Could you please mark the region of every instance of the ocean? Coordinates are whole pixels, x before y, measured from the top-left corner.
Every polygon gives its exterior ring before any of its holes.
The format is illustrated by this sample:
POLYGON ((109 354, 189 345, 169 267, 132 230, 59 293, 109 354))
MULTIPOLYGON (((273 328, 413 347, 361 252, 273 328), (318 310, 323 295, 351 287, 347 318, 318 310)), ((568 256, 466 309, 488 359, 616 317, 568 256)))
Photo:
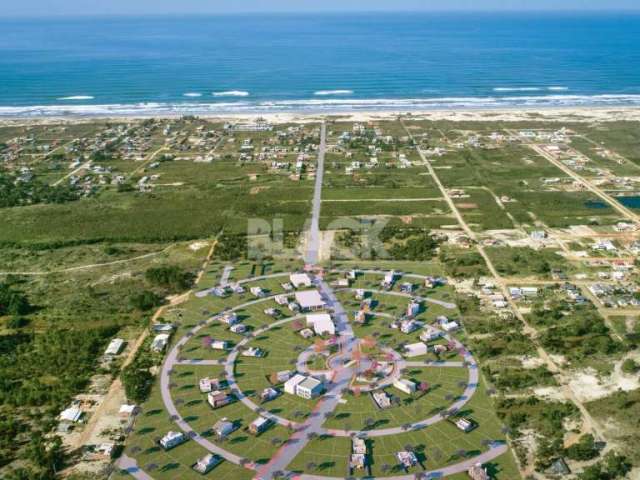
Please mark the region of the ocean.
POLYGON ((323 112, 370 110, 416 110, 423 109, 640 105, 640 14, 612 13, 490 13, 299 14, 21 19, 0 19, 0 116, 206 114, 224 113, 323 112))

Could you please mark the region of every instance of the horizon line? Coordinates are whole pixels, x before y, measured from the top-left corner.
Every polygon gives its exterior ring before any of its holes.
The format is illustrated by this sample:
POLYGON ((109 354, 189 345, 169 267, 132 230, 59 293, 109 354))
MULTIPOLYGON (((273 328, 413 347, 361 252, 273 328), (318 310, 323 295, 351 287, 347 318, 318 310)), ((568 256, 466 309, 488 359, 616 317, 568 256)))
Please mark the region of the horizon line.
POLYGON ((284 10, 280 11, 258 10, 219 12, 202 11, 186 12, 171 11, 161 12, 117 12, 107 13, 103 12, 83 13, 50 13, 46 15, 28 14, 0 15, 0 20, 23 20, 28 19, 41 20, 46 19, 101 18, 150 17, 181 16, 181 17, 202 16, 218 17, 224 16, 263 15, 324 15, 353 14, 447 14, 468 14, 472 15, 483 14, 583 14, 603 13, 640 14, 640 6, 636 8, 602 8, 598 7, 583 9, 514 9, 502 8, 478 10, 470 9, 375 9, 366 10, 356 9, 332 10, 284 10))

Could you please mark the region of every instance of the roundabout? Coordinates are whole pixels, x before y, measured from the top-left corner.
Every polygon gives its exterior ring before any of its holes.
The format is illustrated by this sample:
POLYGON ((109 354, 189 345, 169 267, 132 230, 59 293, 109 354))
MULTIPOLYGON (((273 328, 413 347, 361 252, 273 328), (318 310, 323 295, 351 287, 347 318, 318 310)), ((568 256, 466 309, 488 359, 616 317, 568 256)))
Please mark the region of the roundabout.
MULTIPOLYGON (((410 433, 425 434, 465 409, 476 393, 479 385, 478 366, 472 354, 451 334, 441 331, 442 341, 448 344, 459 358, 452 360, 408 360, 396 350, 386 345, 378 346, 371 351, 370 339, 358 337, 337 294, 321 275, 313 275, 313 285, 326 301, 326 310, 332 314, 336 328, 335 337, 284 353, 296 373, 306 374, 324 380, 324 393, 317 398, 305 401, 310 404, 306 415, 290 417, 294 412, 281 408, 268 408, 256 399, 256 393, 243 385, 244 377, 237 377, 245 359, 243 351, 273 333, 283 331, 304 318, 305 314, 297 314, 257 326, 244 336, 219 358, 183 358, 185 350, 202 338, 202 333, 219 322, 222 314, 271 305, 277 295, 270 295, 238 304, 193 326, 175 343, 164 361, 160 374, 160 385, 163 405, 177 428, 206 450, 230 462, 255 471, 255 478, 269 479, 284 474, 296 474, 297 478, 339 478, 289 468, 304 449, 319 438, 344 438, 346 442, 355 437, 366 439, 400 438, 410 433), (226 387, 237 403, 257 416, 267 419, 288 435, 269 459, 252 459, 233 451, 192 425, 188 415, 181 414, 181 403, 174 400, 175 385, 172 380, 178 369, 189 366, 219 368, 226 382, 226 387), (409 412, 412 420, 394 424, 386 421, 384 428, 378 428, 376 423, 356 428, 348 425, 336 426, 338 417, 344 418, 347 413, 340 413, 351 403, 364 406, 365 414, 384 416, 387 410, 378 412, 375 402, 363 399, 391 388, 405 375, 429 378, 439 371, 444 376, 453 371, 461 380, 445 386, 444 405, 429 409, 430 396, 437 395, 426 389, 413 397, 402 396, 402 402, 415 405, 413 409, 399 405, 388 409, 390 415, 409 412), (325 357, 324 369, 309 368, 312 358, 319 355, 325 357), (377 369, 381 376, 366 381, 364 377, 377 369)), ((417 470, 387 477, 397 479, 413 479, 417 473, 429 479, 463 472, 476 463, 484 463, 504 453, 508 447, 500 440, 486 442, 482 452, 454 463, 446 462, 441 468, 417 470)), ((407 293, 370 290, 377 297, 409 300, 416 297, 407 293)), ((243 280, 238 283, 249 285, 262 280, 286 277, 287 273, 243 280)), ((437 302, 443 308, 454 309, 455 305, 427 298, 419 298, 425 303, 437 302)), ((267 343, 270 354, 259 361, 266 363, 279 347, 274 343, 267 343)), ((373 314, 374 319, 394 318, 391 314, 380 311, 373 314)), ((340 289, 340 295, 352 294, 356 289, 340 289)), ((368 271, 367 275, 383 275, 382 271, 368 271)), ((288 396, 276 385, 280 396, 288 396)))

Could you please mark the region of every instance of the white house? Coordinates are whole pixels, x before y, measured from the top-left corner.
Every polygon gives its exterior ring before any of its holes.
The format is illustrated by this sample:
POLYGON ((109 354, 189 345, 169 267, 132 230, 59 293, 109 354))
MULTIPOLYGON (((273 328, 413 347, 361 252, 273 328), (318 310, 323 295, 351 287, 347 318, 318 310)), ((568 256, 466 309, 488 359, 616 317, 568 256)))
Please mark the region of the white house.
POLYGON ((406 451, 397 452, 396 457, 401 465, 405 468, 410 468, 417 464, 417 457, 414 452, 406 451))
POLYGON ((230 327, 230 331, 237 334, 241 334, 245 332, 246 332, 247 328, 246 325, 238 323, 238 324, 233 325, 230 327))
POLYGON ((236 324, 240 322, 239 321, 237 314, 234 312, 227 312, 220 318, 221 322, 231 326, 236 324))
POLYGON ((326 303, 322 299, 320 293, 316 290, 308 290, 306 291, 295 292, 295 296, 296 302, 299 304, 301 309, 305 311, 312 311, 324 308, 326 303))
POLYGON ((311 399, 316 397, 322 393, 323 389, 323 383, 319 380, 315 378, 311 377, 307 377, 301 382, 296 386, 296 394, 300 397, 307 399, 311 399))
POLYGON ((151 346, 151 350, 155 352, 163 352, 166 347, 168 343, 169 339, 169 334, 158 334, 154 339, 152 342, 151 346))
POLYGON ((216 390, 220 388, 220 379, 212 379, 207 377, 199 380, 199 388, 201 393, 208 393, 212 391, 212 390, 216 390))
POLYGON ((230 434, 236 430, 237 428, 236 424, 230 421, 225 417, 220 420, 214 424, 213 429, 214 433, 220 438, 226 438, 230 434))
POLYGON ((306 316, 306 320, 307 326, 313 326, 314 332, 318 335, 335 335, 335 325, 330 315, 322 313, 324 314, 312 314, 306 316))
POLYGON ((188 438, 181 432, 177 432, 169 431, 165 436, 161 438, 159 442, 163 449, 168 450, 173 448, 185 442, 188 438))
POLYGON ((193 469, 199 473, 203 474, 203 475, 209 472, 223 461, 222 457, 214 454, 208 454, 205 456, 198 460, 196 464, 193 465, 193 469))
POLYGON ((466 433, 470 432, 472 430, 476 427, 476 425, 472 420, 465 418, 459 418, 455 420, 455 424, 457 428, 466 433))
POLYGON ((308 274, 304 273, 291 273, 289 279, 290 277, 290 283, 296 288, 300 288, 301 286, 308 287, 312 287, 312 281, 308 274))
POLYGON ((428 354, 427 353, 428 349, 426 344, 422 342, 406 345, 404 348, 404 355, 407 357, 414 357, 428 354))
POLYGON ((119 338, 114 338, 116 339, 112 339, 107 348, 105 352, 105 355, 109 356, 113 356, 118 355, 121 351, 125 343, 123 339, 119 338))
POLYGON ((211 344, 211 348, 214 350, 227 350, 228 346, 228 342, 227 341, 219 340, 212 340, 211 344))
POLYGON ((278 305, 287 305, 289 302, 289 300, 287 296, 285 295, 277 295, 275 298, 275 300, 278 305))
POLYGON ((424 342, 428 342, 436 340, 443 336, 443 332, 431 326, 426 326, 419 338, 424 342))
POLYGON ((419 329, 421 325, 422 324, 414 320, 403 320, 400 324, 400 331, 405 334, 410 334, 419 329))
POLYGON ((251 294, 255 296, 256 297, 261 298, 265 296, 266 295, 264 291, 261 287, 257 286, 256 287, 252 287, 250 290, 251 294))
POLYGON ((416 389, 416 384, 410 380, 404 379, 398 379, 393 382, 393 386, 399 390, 409 395, 415 393, 416 389))
POLYGON ((284 383, 284 391, 289 394, 294 395, 296 394, 296 388, 298 384, 305 380, 305 376, 301 374, 296 374, 284 383))
POLYGON ((406 315, 409 317, 413 317, 419 314, 420 312, 420 303, 415 301, 411 301, 408 305, 406 315))

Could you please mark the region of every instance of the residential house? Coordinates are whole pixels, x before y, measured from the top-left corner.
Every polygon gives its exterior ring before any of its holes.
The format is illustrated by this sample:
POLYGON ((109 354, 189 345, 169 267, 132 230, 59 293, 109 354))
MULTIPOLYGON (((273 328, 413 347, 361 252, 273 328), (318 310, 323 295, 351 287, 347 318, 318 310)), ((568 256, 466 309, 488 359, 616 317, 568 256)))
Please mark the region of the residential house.
POLYGON ((164 450, 169 450, 187 441, 188 437, 182 432, 176 432, 170 431, 160 439, 159 443, 164 450))
POLYGON ((417 342, 417 343, 406 345, 403 352, 404 356, 409 357, 415 357, 427 354, 428 348, 426 344, 422 342, 417 342))
POLYGON ((393 382, 393 386, 404 393, 408 395, 415 393, 417 387, 415 383, 409 380, 405 379, 398 379, 393 382))
POLYGON ((307 326, 312 326, 315 334, 322 336, 323 335, 335 335, 336 330, 335 325, 330 315, 322 313, 320 314, 312 314, 306 316, 306 322, 307 326))
POLYGON ((215 454, 210 453, 205 456, 201 458, 194 464, 192 468, 196 471, 201 474, 206 474, 212 470, 223 461, 223 458, 215 454))
POLYGON ((309 290, 305 291, 295 292, 295 300, 300 306, 303 311, 313 311, 321 309, 325 307, 325 303, 320 294, 317 290, 309 290))
POLYGON ((260 416, 250 424, 248 428, 249 432, 255 435, 259 435, 265 431, 271 426, 272 422, 271 420, 261 416, 260 416))
POLYGON ((207 401, 212 408, 215 409, 222 407, 231 403, 233 399, 230 395, 222 391, 216 390, 208 393, 207 397, 207 401))

